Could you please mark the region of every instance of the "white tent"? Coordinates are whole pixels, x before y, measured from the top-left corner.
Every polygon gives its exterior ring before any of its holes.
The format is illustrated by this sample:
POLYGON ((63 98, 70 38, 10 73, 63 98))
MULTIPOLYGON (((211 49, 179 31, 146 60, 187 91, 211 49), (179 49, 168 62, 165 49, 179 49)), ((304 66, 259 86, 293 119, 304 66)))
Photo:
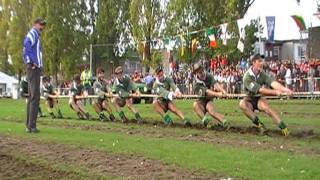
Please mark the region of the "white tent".
POLYGON ((3 95, 5 94, 10 95, 14 97, 16 96, 17 92, 16 93, 18 86, 18 81, 17 79, 2 72, 0 72, 0 88, 2 92, 2 96, 3 95))

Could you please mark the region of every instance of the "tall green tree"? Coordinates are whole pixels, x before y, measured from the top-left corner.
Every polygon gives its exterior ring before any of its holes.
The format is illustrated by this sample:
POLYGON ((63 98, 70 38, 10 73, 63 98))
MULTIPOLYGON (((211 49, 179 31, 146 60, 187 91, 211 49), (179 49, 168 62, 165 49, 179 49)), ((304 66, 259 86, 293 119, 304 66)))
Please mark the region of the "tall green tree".
POLYGON ((10 1, 10 13, 11 17, 9 19, 8 43, 8 54, 10 55, 14 69, 15 73, 18 74, 19 79, 25 73, 24 71, 25 69, 23 64, 22 51, 23 40, 26 34, 30 28, 31 27, 31 23, 30 23, 32 20, 31 13, 33 9, 32 0, 26 0, 24 1, 10 1))
POLYGON ((110 63, 118 64, 118 61, 123 53, 124 49, 128 43, 129 33, 129 20, 128 22, 129 14, 129 9, 130 1, 128 0, 124 1, 112 0, 107 1, 97 1, 97 13, 94 22, 95 22, 91 36, 93 47, 93 66, 94 70, 97 66, 101 66, 107 69, 111 67, 110 63))
POLYGON ((89 23, 86 18, 87 11, 86 0, 70 1, 59 0, 51 1, 35 0, 35 5, 33 13, 33 17, 42 16, 47 20, 47 24, 46 28, 43 32, 42 39, 44 54, 44 68, 46 74, 53 75, 55 80, 58 80, 59 75, 65 79, 70 79, 75 73, 79 73, 77 65, 81 63, 88 40, 87 36, 89 32, 87 29, 89 23))
POLYGON ((254 53, 254 43, 258 41, 258 34, 263 32, 263 28, 262 26, 257 19, 252 19, 254 20, 251 20, 250 24, 245 26, 245 35, 244 46, 244 50, 243 55, 246 57, 248 57, 254 53), (260 29, 260 33, 259 31, 260 29))
POLYGON ((0 3, 0 71, 12 75, 14 74, 14 70, 12 65, 9 63, 8 58, 9 60, 8 47, 8 40, 7 35, 9 31, 9 27, 10 11, 10 5, 8 0, 1 0, 0 3))
MULTIPOLYGON (((164 8, 161 4, 162 0, 132 0, 130 6, 130 28, 133 40, 137 48, 141 58, 146 57, 144 62, 148 68, 151 65, 152 57, 159 57, 155 55, 151 56, 151 48, 152 43, 151 42, 154 38, 159 36, 161 31, 161 27, 163 20, 164 12, 164 8), (142 43, 143 40, 146 43, 142 43)), ((157 53, 156 51, 152 53, 157 53)))
MULTIPOLYGON (((252 4, 256 0, 217 0, 213 1, 207 0, 170 0, 168 7, 166 26, 166 31, 173 35, 181 33, 181 31, 188 32, 196 30, 203 29, 201 32, 194 35, 187 34, 186 39, 187 39, 186 48, 188 53, 183 58, 185 62, 189 62, 197 60, 201 54, 208 58, 218 54, 228 54, 226 55, 241 54, 236 49, 237 40, 233 40, 239 37, 238 30, 235 21, 238 19, 242 18, 252 4), (228 31, 230 32, 232 40, 227 43, 229 44, 225 47, 218 46, 218 48, 213 50, 208 45, 208 38, 205 33, 205 29, 209 27, 217 26, 223 23, 230 23, 228 27, 228 31), (197 37, 200 43, 201 48, 202 52, 192 56, 191 49, 191 40, 195 37, 197 37)), ((219 28, 215 27, 215 33, 216 37, 219 37, 219 28)))
MULTIPOLYGON (((174 55, 175 59, 179 59, 185 62, 189 63, 194 56, 191 51, 191 45, 192 39, 196 37, 187 33, 189 32, 201 29, 203 27, 200 20, 200 14, 197 10, 193 0, 169 0, 167 6, 167 11, 165 12, 166 16, 165 23, 166 27, 164 33, 170 39, 178 39, 180 43, 183 43, 184 49, 183 57, 179 49, 182 45, 180 44, 178 49, 175 51, 174 55), (184 37, 185 42, 181 42, 180 35, 184 37)), ((198 41, 201 37, 201 34, 197 34, 198 41)))

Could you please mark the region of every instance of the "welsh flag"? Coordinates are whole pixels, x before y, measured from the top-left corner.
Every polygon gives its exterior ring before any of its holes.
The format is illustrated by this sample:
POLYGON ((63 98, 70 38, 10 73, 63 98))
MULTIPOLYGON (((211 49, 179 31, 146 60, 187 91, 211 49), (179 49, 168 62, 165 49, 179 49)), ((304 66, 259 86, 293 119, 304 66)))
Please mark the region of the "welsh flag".
POLYGON ((216 48, 217 46, 216 37, 215 39, 214 30, 213 28, 209 28, 208 30, 207 28, 207 35, 210 40, 209 46, 212 48, 216 48))
POLYGON ((302 16, 294 15, 290 16, 292 17, 298 27, 300 31, 306 31, 307 30, 304 20, 302 16))

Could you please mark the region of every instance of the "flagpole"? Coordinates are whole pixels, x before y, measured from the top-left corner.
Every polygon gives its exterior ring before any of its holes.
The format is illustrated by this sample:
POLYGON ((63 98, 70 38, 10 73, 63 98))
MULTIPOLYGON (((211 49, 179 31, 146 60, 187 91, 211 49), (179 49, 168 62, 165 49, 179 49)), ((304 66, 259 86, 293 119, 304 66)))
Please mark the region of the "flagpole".
POLYGON ((308 40, 309 52, 308 59, 312 58, 311 57, 312 51, 312 47, 310 45, 311 40, 312 36, 311 37, 312 29, 312 16, 310 16, 310 27, 309 32, 311 33, 308 33, 308 40))
POLYGON ((259 38, 258 36, 259 40, 259 54, 263 54, 262 51, 261 37, 261 35, 260 30, 261 32, 260 25, 260 14, 258 17, 258 30, 259 38))

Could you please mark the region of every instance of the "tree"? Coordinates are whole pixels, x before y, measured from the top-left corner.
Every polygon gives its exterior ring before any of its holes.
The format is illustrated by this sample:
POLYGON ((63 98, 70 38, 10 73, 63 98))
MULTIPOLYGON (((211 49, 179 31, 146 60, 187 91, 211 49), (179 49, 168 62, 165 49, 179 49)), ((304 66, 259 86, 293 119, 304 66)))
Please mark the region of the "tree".
POLYGON ((24 67, 22 55, 22 43, 24 38, 30 27, 31 17, 30 11, 31 13, 33 9, 32 2, 32 0, 26 0, 24 1, 9 1, 10 17, 8 20, 9 25, 8 38, 8 54, 10 55, 14 69, 15 73, 18 74, 18 78, 21 79, 20 78, 24 73, 25 68, 24 67))
POLYGON ((98 46, 93 48, 93 58, 94 62, 93 65, 94 69, 98 66, 103 66, 108 68, 111 62, 117 65, 120 58, 123 54, 126 47, 126 43, 128 42, 129 32, 129 9, 130 1, 108 0, 110 1, 97 1, 97 11, 94 28, 93 32, 91 36, 92 44, 98 46))
MULTIPOLYGON (((152 60, 151 52, 152 44, 151 42, 154 38, 159 36, 161 31, 161 25, 163 21, 164 7, 161 7, 161 0, 132 0, 130 6, 130 28, 132 37, 140 55, 140 57, 145 57, 144 63, 147 67, 147 72, 152 60)), ((158 57, 157 55, 153 57, 158 57)))
POLYGON ((34 4, 33 18, 40 16, 45 17, 48 23, 42 35, 42 41, 44 53, 44 69, 46 74, 53 75, 55 80, 58 81, 58 74, 65 79, 70 79, 75 73, 79 73, 79 69, 75 66, 81 62, 88 39, 87 36, 89 32, 87 31, 88 23, 86 16, 87 13, 86 0, 71 1, 57 0, 48 2, 41 0, 36 0, 34 4), (43 8, 45 6, 48 8, 43 8))
POLYGON ((193 55, 191 53, 191 40, 194 36, 198 37, 199 42, 202 50, 202 54, 207 58, 211 58, 217 54, 225 54, 229 55, 237 53, 236 48, 236 40, 233 40, 234 39, 238 38, 238 30, 235 21, 240 18, 242 18, 254 1, 255 0, 217 0, 213 1, 195 0, 170 0, 168 7, 168 12, 166 24, 166 32, 168 32, 172 35, 176 35, 182 32, 188 32, 196 30, 202 30, 202 31, 192 36, 187 34, 186 37, 187 42, 185 46, 188 50, 185 58, 185 62, 189 62, 196 61, 200 57, 200 53, 193 55), (230 32, 232 40, 228 44, 229 45, 221 47, 219 44, 217 49, 213 49, 208 46, 208 38, 205 32, 206 28, 212 27, 216 27, 215 32, 216 37, 220 36, 219 35, 219 30, 218 25, 223 23, 229 23, 228 27, 228 31, 230 32))
MULTIPOLYGON (((190 0, 172 0, 168 2, 166 14, 166 26, 164 34, 174 39, 179 39, 180 41, 178 51, 173 52, 176 59, 180 59, 185 62, 191 62, 191 59, 197 57, 192 55, 191 48, 191 41, 195 37, 187 33, 191 31, 197 30, 203 27, 200 21, 200 15, 195 6, 194 1, 190 0), (180 47, 185 46, 183 56, 182 55, 180 47), (184 42, 181 42, 181 35, 184 38, 184 42)), ((198 34, 198 38, 201 42, 201 34, 198 34)))
POLYGON ((262 32, 263 28, 262 26, 257 19, 253 19, 255 20, 251 20, 250 24, 245 26, 244 30, 245 30, 244 50, 243 55, 246 57, 250 57, 253 53, 254 47, 254 43, 258 41, 258 38, 257 33, 260 33, 262 32), (259 31, 260 28, 260 32, 259 31), (258 27, 259 26, 261 27, 258 27))
POLYGON ((12 65, 8 62, 9 57, 8 50, 8 41, 7 34, 9 30, 9 21, 8 21, 10 18, 9 1, 7 0, 3 0, 5 1, 0 1, 0 71, 12 75, 14 74, 14 70, 12 65))

